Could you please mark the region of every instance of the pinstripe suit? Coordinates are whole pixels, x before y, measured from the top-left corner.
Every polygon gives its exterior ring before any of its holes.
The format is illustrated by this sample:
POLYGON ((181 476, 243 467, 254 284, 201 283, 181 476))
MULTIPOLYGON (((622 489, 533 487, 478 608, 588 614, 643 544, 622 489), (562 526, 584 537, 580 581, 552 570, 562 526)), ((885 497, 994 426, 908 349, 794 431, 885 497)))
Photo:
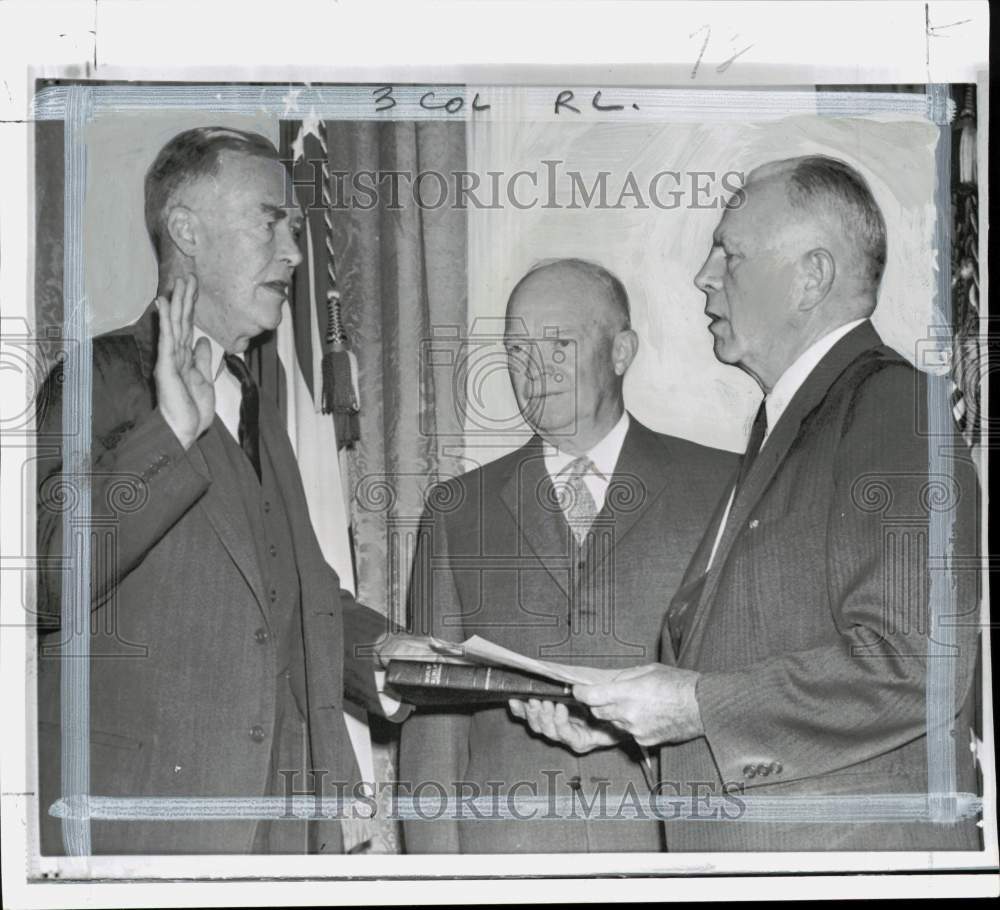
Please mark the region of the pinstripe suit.
MULTIPOLYGON (((186 451, 156 409, 153 377, 157 332, 156 313, 151 307, 137 323, 93 340, 93 442, 88 472, 93 502, 91 528, 96 539, 92 562, 90 793, 103 796, 216 797, 266 795, 273 776, 272 753, 294 770, 308 757, 329 786, 354 784, 360 777, 341 711, 345 694, 372 711, 380 711, 370 659, 354 654, 354 643, 373 642, 385 628, 384 619, 347 596, 319 551, 291 444, 275 408, 264 397, 259 415, 263 484, 255 487, 256 521, 241 486, 258 483, 242 453, 219 419, 186 451), (255 530, 280 504, 288 533, 274 543, 285 550, 298 586, 289 595, 301 609, 299 652, 308 745, 276 729, 282 690, 279 644, 293 606, 281 602, 271 555, 255 530)), ((38 553, 53 559, 39 577, 40 638, 39 679, 39 751, 43 853, 61 853, 60 827, 46 810, 60 794, 60 668, 58 634, 62 581, 56 560, 62 553, 62 509, 73 506, 61 494, 61 377, 57 371, 46 385, 38 438, 38 553)), ((118 821, 93 823, 94 853, 242 853, 253 848, 256 821, 118 821)), ((342 844, 338 822, 318 822, 316 850, 338 852, 342 844)))
MULTIPOLYGON (((686 573, 682 594, 692 599, 677 665, 702 672, 696 692, 705 736, 661 749, 661 775, 688 795, 699 782, 717 794, 724 786, 748 796, 786 796, 926 793, 928 788, 928 656, 929 514, 939 509, 957 559, 976 555, 977 479, 959 437, 927 438, 928 379, 883 343, 867 321, 837 343, 794 395, 739 490, 710 568, 704 573, 728 493, 686 573), (929 477, 928 445, 939 446, 947 470, 929 477)), ((945 825, 886 821, 878 824, 712 822, 668 821, 667 848, 672 851, 973 849, 979 842, 973 822, 945 825)), ((947 744, 936 769, 954 767, 954 787, 961 792, 976 792, 976 774, 969 748, 973 711, 971 688, 978 646, 976 573, 966 566, 956 572, 955 625, 938 631, 935 640, 954 639, 955 649, 941 658, 954 685, 934 740, 947 744)), ((662 660, 669 663, 675 656, 666 626, 661 641, 662 660)))

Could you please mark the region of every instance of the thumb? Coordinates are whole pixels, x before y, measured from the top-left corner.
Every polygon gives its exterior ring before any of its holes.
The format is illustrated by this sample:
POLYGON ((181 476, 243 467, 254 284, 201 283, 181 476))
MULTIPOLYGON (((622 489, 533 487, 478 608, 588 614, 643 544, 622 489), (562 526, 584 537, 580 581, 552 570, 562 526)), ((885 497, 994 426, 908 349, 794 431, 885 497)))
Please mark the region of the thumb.
POLYGON ((642 677, 655 670, 660 665, 654 664, 647 664, 627 668, 623 670, 614 677, 614 682, 636 679, 642 677))
POLYGON ((157 309, 159 334, 157 346, 157 356, 154 371, 162 375, 172 364, 171 354, 174 346, 174 334, 167 309, 168 303, 163 297, 157 296, 154 302, 157 309))
POLYGON ((214 379, 211 375, 211 351, 210 344, 207 337, 203 336, 197 340, 194 350, 194 359, 195 365, 207 382, 211 383, 214 379))

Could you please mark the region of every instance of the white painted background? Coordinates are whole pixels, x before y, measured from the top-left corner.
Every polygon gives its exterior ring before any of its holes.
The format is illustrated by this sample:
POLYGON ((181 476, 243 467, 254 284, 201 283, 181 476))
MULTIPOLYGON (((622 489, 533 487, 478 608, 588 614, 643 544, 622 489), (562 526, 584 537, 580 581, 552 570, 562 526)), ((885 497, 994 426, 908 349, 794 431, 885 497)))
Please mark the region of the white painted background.
MULTIPOLYGON (((517 209, 509 205, 497 210, 469 208, 469 328, 496 327, 512 285, 538 259, 574 255, 598 261, 618 274, 628 291, 641 348, 626 380, 626 404, 639 419, 655 429, 730 450, 741 450, 760 393, 746 375, 715 361, 703 311, 704 297, 691 283, 708 250, 720 212, 709 209, 517 209)), ((747 171, 768 160, 819 151, 847 159, 866 175, 888 221, 889 257, 875 322, 886 341, 912 360, 915 344, 932 324, 934 192, 933 145, 937 129, 925 122, 798 117, 759 124, 727 123, 488 122, 469 125, 469 169, 477 172, 543 170, 541 160, 558 159, 583 174, 588 185, 599 170, 610 170, 609 187, 619 187, 631 169, 644 193, 651 177, 660 170, 747 171)), ((99 119, 89 128, 85 255, 92 331, 96 334, 136 319, 155 292, 155 267, 143 220, 141 180, 157 151, 172 135, 192 125, 210 122, 256 130, 277 141, 276 120, 228 115, 148 114, 99 119)), ((498 456, 526 439, 526 430, 517 425, 513 396, 503 369, 481 375, 465 451, 478 463, 498 456), (503 428, 499 433, 480 432, 483 427, 503 428)), ((499 362, 499 343, 487 361, 499 362)))
MULTIPOLYGON (((705 297, 691 282, 707 254, 721 213, 709 209, 519 210, 509 206, 497 211, 469 209, 470 327, 478 317, 501 317, 511 287, 536 260, 574 255, 598 261, 622 278, 631 299, 633 325, 640 337, 640 351, 626 378, 626 404, 636 417, 655 429, 726 449, 741 450, 761 393, 746 375, 715 360, 704 314, 705 297)), ((745 171, 770 160, 811 153, 833 154, 858 167, 868 180, 888 222, 889 256, 875 323, 887 342, 912 360, 915 345, 931 323, 934 270, 932 256, 935 128, 928 123, 798 117, 771 123, 638 124, 625 127, 608 123, 489 123, 470 127, 470 167, 471 171, 539 169, 542 159, 560 159, 592 180, 599 170, 610 170, 609 186, 620 186, 628 169, 634 170, 641 188, 660 170, 745 171)), ((513 412, 513 395, 505 378, 497 372, 482 384, 481 427, 490 413, 504 418, 513 412)), ((467 439, 470 457, 486 461, 525 438, 523 434, 502 439, 486 435, 467 439)))

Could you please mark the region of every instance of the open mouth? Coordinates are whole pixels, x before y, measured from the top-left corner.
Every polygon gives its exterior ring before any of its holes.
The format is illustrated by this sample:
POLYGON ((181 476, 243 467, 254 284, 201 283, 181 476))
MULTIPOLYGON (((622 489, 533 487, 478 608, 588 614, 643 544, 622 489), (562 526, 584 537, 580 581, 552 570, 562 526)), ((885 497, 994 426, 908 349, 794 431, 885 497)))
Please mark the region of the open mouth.
POLYGON ((262 283, 262 286, 285 298, 288 297, 290 286, 288 281, 274 280, 262 283))

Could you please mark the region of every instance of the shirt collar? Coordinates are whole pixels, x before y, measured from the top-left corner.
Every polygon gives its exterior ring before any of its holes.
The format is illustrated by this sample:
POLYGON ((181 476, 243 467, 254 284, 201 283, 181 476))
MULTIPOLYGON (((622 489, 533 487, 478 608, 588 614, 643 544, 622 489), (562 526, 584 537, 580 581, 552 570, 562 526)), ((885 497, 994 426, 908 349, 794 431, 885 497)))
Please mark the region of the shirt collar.
MULTIPOLYGON (((623 411, 622 416, 609 433, 584 454, 604 480, 609 481, 613 475, 630 425, 628 411, 623 411)), ((576 456, 562 451, 548 442, 544 442, 544 462, 551 477, 556 477, 567 469, 572 462, 576 460, 576 456)))
POLYGON ((210 336, 196 325, 193 328, 193 344, 197 344, 201 337, 207 338, 209 343, 211 354, 211 375, 214 383, 218 378, 224 368, 223 358, 225 354, 224 348, 210 336))
POLYGON ((796 393, 822 359, 845 335, 868 320, 862 318, 843 324, 823 336, 801 354, 785 371, 777 381, 764 401, 767 418, 767 434, 769 435, 796 393))

